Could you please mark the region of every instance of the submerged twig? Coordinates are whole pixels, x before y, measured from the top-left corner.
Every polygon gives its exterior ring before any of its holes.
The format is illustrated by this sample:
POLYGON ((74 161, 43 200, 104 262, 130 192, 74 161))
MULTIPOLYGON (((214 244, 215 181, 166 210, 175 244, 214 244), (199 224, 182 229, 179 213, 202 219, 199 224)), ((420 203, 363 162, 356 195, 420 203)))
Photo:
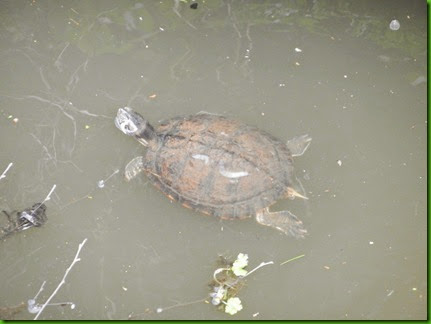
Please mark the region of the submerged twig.
POLYGON ((87 198, 92 199, 92 193, 97 189, 93 189, 90 191, 85 195, 77 199, 75 199, 65 204, 64 206, 60 207, 60 210, 62 210, 73 204, 78 202, 87 198))
POLYGON ((202 298, 204 299, 201 299, 189 302, 182 303, 178 303, 174 305, 163 308, 160 307, 155 310, 157 311, 155 312, 160 313, 169 309, 175 308, 177 307, 186 306, 198 303, 203 302, 207 300, 207 298, 202 298))
MULTIPOLYGON (((162 312, 173 308, 191 305, 194 304, 204 302, 208 299, 206 298, 202 298, 204 299, 201 299, 189 302, 182 303, 178 303, 164 308, 160 307, 158 307, 155 311, 157 314, 162 313, 162 312)), ((129 314, 127 319, 130 320, 135 319, 140 316, 142 315, 149 314, 153 313, 153 310, 147 308, 145 311, 137 314, 133 314, 133 312, 129 314)))
POLYGON ((47 89, 48 90, 52 90, 51 86, 50 85, 47 81, 43 73, 43 71, 42 67, 39 67, 39 73, 42 81, 47 89))
MULTIPOLYGON (((56 294, 64 283, 67 276, 70 271, 74 265, 76 263, 82 260, 78 257, 81 250, 87 240, 87 238, 85 238, 82 243, 80 243, 76 254, 74 259, 69 267, 66 271, 61 281, 57 287, 51 295, 43 305, 33 320, 37 320, 38 318, 45 308, 56 294)), ((48 196, 52 193, 52 189, 50 193, 48 196)), ((55 187, 54 185, 53 190, 55 187)))
POLYGON ((73 92, 74 89, 80 78, 79 79, 78 73, 81 68, 83 68, 84 72, 85 72, 88 62, 89 62, 89 58, 87 58, 82 64, 77 67, 77 68, 72 74, 66 87, 69 92, 73 92))
POLYGON ((181 15, 178 10, 179 6, 179 4, 180 0, 174 0, 174 5, 172 9, 176 15, 186 23, 186 24, 194 29, 198 29, 197 28, 181 15))
POLYGON ((189 54, 191 53, 191 49, 187 47, 187 49, 185 53, 180 58, 180 59, 175 62, 170 68, 170 75, 173 80, 180 80, 180 78, 176 75, 175 70, 178 65, 182 63, 183 65, 189 58, 189 54))
MULTIPOLYGON (((56 160, 55 156, 52 156, 47 147, 42 143, 40 139, 36 137, 33 133, 29 133, 35 140, 36 141, 40 144, 42 148, 45 152, 47 154, 48 158, 52 160, 55 166, 56 166, 56 160)), ((53 143, 53 147, 55 151, 55 147, 53 143)), ((56 156, 56 151, 55 154, 56 156)))
POLYGON ((63 54, 68 47, 69 47, 70 43, 68 42, 67 41, 65 46, 59 55, 54 63, 54 66, 59 70, 57 71, 61 72, 63 71, 62 66, 62 64, 61 59, 63 54))

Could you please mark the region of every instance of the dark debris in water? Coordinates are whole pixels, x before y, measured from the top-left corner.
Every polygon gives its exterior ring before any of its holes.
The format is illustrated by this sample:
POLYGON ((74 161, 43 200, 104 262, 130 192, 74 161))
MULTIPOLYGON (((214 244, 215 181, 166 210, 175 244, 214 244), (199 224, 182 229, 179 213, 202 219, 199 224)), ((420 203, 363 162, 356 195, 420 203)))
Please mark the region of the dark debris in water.
POLYGON ((32 227, 39 227, 43 225, 47 221, 46 210, 47 208, 45 204, 41 203, 36 203, 31 207, 18 212, 14 211, 12 212, 8 212, 4 210, 1 212, 7 217, 7 222, 6 226, 0 228, 0 240, 11 234, 16 233, 23 231, 32 227))

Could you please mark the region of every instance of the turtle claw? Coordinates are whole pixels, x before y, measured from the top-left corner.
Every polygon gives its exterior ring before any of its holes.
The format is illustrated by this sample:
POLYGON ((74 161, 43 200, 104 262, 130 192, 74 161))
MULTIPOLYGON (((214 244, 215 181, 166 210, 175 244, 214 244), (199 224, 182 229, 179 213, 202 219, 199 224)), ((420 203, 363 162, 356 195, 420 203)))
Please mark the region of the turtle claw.
POLYGON ((294 215, 290 212, 286 210, 287 211, 270 212, 268 208, 267 208, 257 214, 256 217, 257 222, 263 225, 269 226, 275 228, 280 231, 289 236, 297 238, 304 238, 307 232, 303 227, 302 221, 301 221, 294 215))
POLYGON ((298 136, 291 139, 287 141, 287 146, 291 152, 293 157, 302 156, 310 144, 312 139, 308 134, 303 134, 305 135, 298 136))
POLYGON ((298 197, 306 200, 310 199, 307 197, 302 195, 292 188, 292 187, 288 187, 287 192, 287 197, 290 199, 295 199, 293 198, 298 197))

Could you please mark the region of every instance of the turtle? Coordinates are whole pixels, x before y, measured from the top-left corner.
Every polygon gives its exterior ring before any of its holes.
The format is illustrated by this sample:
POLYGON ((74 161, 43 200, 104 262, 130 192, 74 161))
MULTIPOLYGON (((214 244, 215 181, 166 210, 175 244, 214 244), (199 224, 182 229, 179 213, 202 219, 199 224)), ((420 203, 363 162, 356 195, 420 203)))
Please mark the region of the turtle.
POLYGON ((288 235, 302 239, 307 232, 298 218, 287 210, 270 212, 269 207, 280 199, 297 197, 308 199, 292 188, 293 166, 293 157, 301 156, 311 143, 311 137, 307 135, 297 136, 285 143, 259 128, 220 115, 203 112, 191 115, 176 117, 161 121, 156 129, 139 113, 128 107, 119 108, 115 120, 115 126, 125 134, 134 137, 138 142, 147 147, 146 155, 135 157, 125 166, 125 177, 128 182, 143 171, 150 181, 154 185, 170 199, 196 211, 224 219, 242 219, 254 217, 258 223, 275 228, 288 235))

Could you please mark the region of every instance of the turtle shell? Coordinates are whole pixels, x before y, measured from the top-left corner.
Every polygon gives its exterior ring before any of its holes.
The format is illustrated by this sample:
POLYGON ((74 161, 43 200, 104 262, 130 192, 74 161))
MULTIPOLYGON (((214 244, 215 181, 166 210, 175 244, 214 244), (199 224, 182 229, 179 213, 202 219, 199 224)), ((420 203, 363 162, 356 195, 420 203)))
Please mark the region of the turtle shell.
POLYGON ((293 171, 292 156, 286 144, 257 128, 220 116, 208 114, 198 114, 185 117, 175 118, 162 122, 157 129, 158 144, 148 148, 144 161, 144 169, 149 179, 172 200, 179 201, 186 207, 225 219, 240 218, 255 216, 257 212, 269 206, 279 199, 286 197, 287 187, 291 186, 291 176, 293 171))

